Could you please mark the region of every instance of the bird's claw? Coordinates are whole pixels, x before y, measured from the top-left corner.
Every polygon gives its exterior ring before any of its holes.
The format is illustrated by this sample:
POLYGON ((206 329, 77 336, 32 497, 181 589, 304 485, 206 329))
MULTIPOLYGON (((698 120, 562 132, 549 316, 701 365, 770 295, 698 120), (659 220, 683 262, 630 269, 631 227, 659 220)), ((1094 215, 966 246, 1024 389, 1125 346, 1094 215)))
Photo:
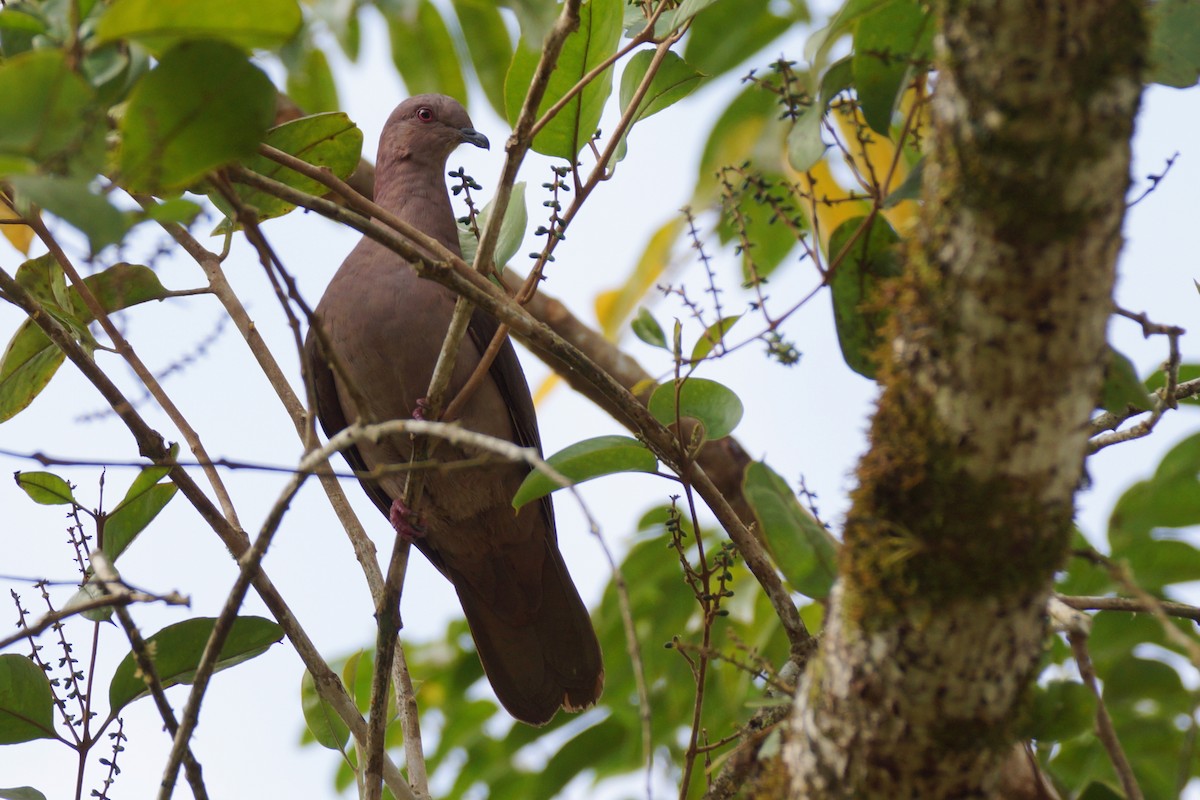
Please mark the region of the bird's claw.
POLYGON ((412 414, 412 418, 415 420, 426 420, 431 407, 427 398, 422 397, 417 399, 412 414))
POLYGON ((410 543, 417 539, 424 538, 427 530, 419 523, 419 515, 411 510, 399 499, 395 499, 390 507, 389 520, 394 529, 401 539, 410 543))

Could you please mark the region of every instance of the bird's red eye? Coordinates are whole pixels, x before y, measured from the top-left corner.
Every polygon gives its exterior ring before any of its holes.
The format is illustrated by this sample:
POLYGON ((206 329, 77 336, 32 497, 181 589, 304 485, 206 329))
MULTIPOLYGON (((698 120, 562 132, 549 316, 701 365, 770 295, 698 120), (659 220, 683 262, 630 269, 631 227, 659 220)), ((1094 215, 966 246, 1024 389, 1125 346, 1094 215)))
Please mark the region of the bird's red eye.
POLYGON ((432 122, 435 116, 433 111, 427 107, 422 107, 417 110, 416 114, 417 118, 423 122, 432 122))

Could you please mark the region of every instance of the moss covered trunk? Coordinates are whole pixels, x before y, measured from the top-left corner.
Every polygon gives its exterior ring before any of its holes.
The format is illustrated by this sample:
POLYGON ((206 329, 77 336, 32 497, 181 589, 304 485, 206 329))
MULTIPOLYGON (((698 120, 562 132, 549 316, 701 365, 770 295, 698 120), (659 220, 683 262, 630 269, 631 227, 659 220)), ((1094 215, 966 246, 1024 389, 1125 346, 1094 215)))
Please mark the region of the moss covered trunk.
POLYGON ((785 757, 795 797, 983 797, 991 795, 1045 639, 1045 606, 1054 572, 1065 556, 1087 438, 1086 421, 1099 393, 1106 362, 1105 332, 1124 216, 1133 121, 1140 94, 1145 38, 1142 3, 1135 0, 966 0, 940 3, 939 59, 921 233, 909 251, 905 276, 892 288, 888 354, 881 372, 883 388, 847 522, 840 576, 821 647, 801 684, 785 757))

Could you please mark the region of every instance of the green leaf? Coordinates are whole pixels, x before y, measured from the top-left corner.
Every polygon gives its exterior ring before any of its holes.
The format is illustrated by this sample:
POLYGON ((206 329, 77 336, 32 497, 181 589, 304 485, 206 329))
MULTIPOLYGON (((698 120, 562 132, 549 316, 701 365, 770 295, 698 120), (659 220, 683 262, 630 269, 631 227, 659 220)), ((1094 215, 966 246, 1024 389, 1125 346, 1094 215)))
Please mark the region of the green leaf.
POLYGON ((9 181, 18 193, 17 201, 32 202, 67 222, 82 232, 88 239, 92 254, 96 254, 107 245, 119 243, 134 221, 133 215, 121 212, 110 203, 106 195, 95 193, 91 190, 92 181, 87 179, 36 175, 12 176, 9 181))
POLYGON ((1151 65, 1146 80, 1178 88, 1188 88, 1196 84, 1200 73, 1200 4, 1194 0, 1158 0, 1149 6, 1149 18, 1152 28, 1150 55, 1151 65))
POLYGON ((711 204, 721 197, 721 185, 717 175, 724 166, 740 164, 749 159, 757 160, 759 166, 766 169, 774 166, 762 156, 778 150, 778 143, 784 135, 782 125, 778 120, 777 96, 752 84, 744 89, 725 109, 712 128, 702 154, 697 173, 697 180, 692 202, 698 206, 711 204))
MULTIPOLYGON (((264 143, 313 165, 327 168, 340 178, 347 178, 357 166, 361 157, 363 138, 361 129, 344 113, 335 112, 311 115, 288 122, 271 129, 264 138, 264 143)), ((320 196, 328 191, 324 185, 263 156, 256 154, 245 162, 249 169, 306 193, 320 196)), ((287 213, 296 207, 292 204, 244 185, 238 184, 234 187, 244 203, 255 208, 260 219, 274 218, 287 213)), ((233 210, 214 191, 209 197, 228 214, 233 210)))
POLYGON ((1079 800, 1124 800, 1124 796, 1113 788, 1104 783, 1097 781, 1093 781, 1087 785, 1083 791, 1079 796, 1079 800))
POLYGON ((723 343, 725 335, 740 319, 742 315, 723 317, 708 327, 695 344, 690 359, 693 364, 705 358, 717 345, 723 343))
POLYGON ((1108 351, 1109 361, 1106 369, 1105 378, 1101 394, 1101 407, 1112 413, 1123 413, 1129 405, 1145 411, 1153 407, 1145 386, 1139 378, 1132 361, 1109 345, 1108 351))
MULTIPOLYGON (((548 463, 570 481, 574 485, 607 475, 625 472, 639 472, 654 473, 657 468, 657 459, 642 443, 629 437, 610 435, 581 441, 567 447, 547 459, 548 463)), ((563 487, 541 472, 532 471, 525 479, 513 499, 513 508, 519 508, 531 501, 542 497, 563 487)))
MULTIPOLYGON (((119 311, 146 302, 165 299, 171 294, 160 282, 156 273, 147 266, 120 262, 100 272, 84 278, 84 283, 107 312, 119 311)), ((73 286, 70 291, 76 315, 87 325, 95 319, 79 296, 73 286)))
POLYGON ((117 508, 107 517, 104 524, 102 546, 111 561, 115 561, 162 510, 176 493, 177 488, 173 483, 142 485, 142 477, 148 474, 160 476, 153 479, 157 481, 167 470, 162 467, 151 467, 143 471, 117 508))
MULTIPOLYGON (((257 48, 276 48, 289 40, 300 27, 302 16, 297 0, 206 0, 200 3, 189 0, 118 0, 101 16, 96 33, 99 44, 126 38, 137 41, 156 53, 161 53, 184 40, 221 40, 245 50, 257 48)), ((209 67, 218 67, 215 61, 209 67)))
POLYGON ((865 15, 858 21, 854 35, 853 58, 854 83, 863 115, 871 129, 884 136, 888 136, 894 111, 916 60, 928 58, 933 28, 931 14, 917 0, 893 0, 865 15))
POLYGON ((818 163, 823 157, 828 146, 822 138, 822 122, 825 108, 815 105, 806 109, 799 115, 787 136, 787 154, 789 163, 797 172, 806 172, 818 163))
POLYGON ((785 17, 771 11, 781 4, 774 4, 769 0, 719 0, 694 18, 689 30, 683 55, 685 60, 707 76, 717 76, 735 68, 753 54, 760 51, 790 28, 795 23, 807 21, 808 15, 803 3, 784 6, 789 13, 785 17))
MULTIPOLYGON (((1200 364, 1192 363, 1185 363, 1180 365, 1178 372, 1178 382, 1182 383, 1200 378, 1200 364)), ((1146 379, 1145 388, 1148 393, 1152 393, 1164 387, 1166 383, 1166 377, 1163 370, 1159 369, 1146 379)), ((1190 397, 1177 399, 1179 403, 1190 405, 1200 405, 1200 395, 1194 395, 1190 397)))
POLYGON ((21 324, 9 344, 0 363, 0 422, 6 421, 25 409, 46 386, 64 360, 64 354, 30 319, 21 324))
POLYGON ((68 67, 63 52, 52 49, 39 49, 0 61, 0 110, 0 156, 28 159, 44 168, 53 167, 58 159, 68 159, 75 153, 86 153, 103 146, 103 132, 97 123, 101 113, 92 106, 92 90, 83 79, 68 67))
MULTIPOLYGON (((622 160, 626 153, 626 139, 636 123, 672 105, 687 96, 698 87, 704 76, 689 65, 675 53, 668 51, 659 68, 652 79, 615 153, 616 160, 622 160)), ((628 108, 654 57, 653 51, 644 50, 634 55, 629 61, 622 74, 620 93, 620 106, 623 111, 628 108)))
MULTIPOLYGON (((580 27, 566 39, 555 70, 552 74, 538 112, 539 117, 562 98, 587 73, 615 52, 621 31, 622 15, 622 0, 591 0, 580 8, 580 27)), ((532 148, 540 153, 573 162, 597 129, 605 103, 611 92, 613 75, 611 66, 571 99, 534 139, 532 148)), ((505 107, 509 124, 515 124, 540 58, 540 51, 523 38, 517 48, 505 82, 505 107)))
POLYGON ((54 738, 53 719, 54 700, 50 683, 42 669, 27 657, 15 654, 2 654, 0 658, 0 745, 24 742, 44 738, 54 738))
POLYGON ((276 89, 266 75, 232 45, 214 41, 185 42, 166 53, 156 68, 139 81, 131 93, 129 104, 121 121, 122 140, 118 159, 124 185, 130 188, 153 193, 186 188, 209 171, 237 159, 251 156, 274 118, 276 89))
POLYGON ((900 238, 880 214, 873 218, 869 228, 860 232, 867 218, 858 216, 843 223, 830 236, 828 249, 832 273, 830 284, 837 333, 844 360, 851 369, 867 378, 874 379, 876 367, 874 355, 881 342, 879 331, 886 318, 885 312, 869 307, 883 281, 900 273, 901 266, 896 246, 900 238))
POLYGON ((477 76, 488 100, 498 115, 505 114, 504 81, 514 50, 507 27, 496 3, 491 0, 451 0, 477 76))
POLYGON ((0 788, 0 800, 47 800, 45 795, 39 791, 31 787, 27 787, 0 788))
POLYGON ((718 0, 682 0, 676 9, 666 15, 666 30, 674 30, 716 2, 718 0))
POLYGON ((895 1, 893 0, 847 0, 826 27, 811 35, 805 43, 804 54, 805 59, 819 68, 823 64, 825 56, 841 37, 851 32, 857 22, 880 7, 895 1))
POLYGON ((45 505, 76 504, 71 485, 64 479, 52 473, 41 471, 35 472, 15 472, 14 477, 17 484, 34 502, 45 505))
POLYGON ((303 50, 301 58, 294 64, 289 64, 286 84, 287 94, 304 112, 311 114, 336 111, 339 107, 339 102, 336 84, 325 53, 318 47, 308 44, 303 50))
POLYGON ((45 33, 48 29, 45 21, 34 14, 30 6, 17 6, 0 9, 0 30, 20 31, 35 34, 45 33))
POLYGON ((172 198, 155 203, 145 210, 146 218, 154 221, 190 225, 203 210, 201 206, 194 202, 183 198, 172 198))
MULTIPOLYGON (((101 544, 110 561, 115 561, 123 553, 136 537, 157 515, 175 494, 177 487, 173 484, 159 483, 169 474, 171 467, 155 465, 144 468, 133 481, 122 500, 105 520, 101 544)), ((169 453, 171 459, 177 458, 180 445, 172 444, 169 453)))
MULTIPOLYGON (((46 386, 64 360, 64 354, 32 320, 26 320, 18 328, 0 361, 0 422, 10 419, 26 407, 46 386)), ((86 325, 94 319, 74 287, 67 290, 60 270, 52 258, 44 256, 25 263, 18 271, 17 279, 46 306, 49 312, 79 337, 87 336, 86 325), (60 285, 62 298, 57 296, 55 287, 60 285)), ((154 299, 161 299, 169 294, 153 271, 144 266, 120 263, 83 280, 105 309, 111 312, 154 299)))
MULTIPOLYGON (((496 244, 493 263, 502 267, 508 264, 517 252, 524 238, 528 222, 528 214, 525 197, 526 183, 522 181, 514 184, 496 244)), ((478 242, 473 233, 466 225, 459 223, 458 232, 460 247, 464 260, 468 263, 473 263, 477 250, 478 242)), ((480 213, 476 223, 480 231, 484 230, 489 221, 494 202, 489 200, 480 213)))
POLYGON ((1062 741, 1091 731, 1094 723, 1096 708, 1096 698, 1084 684, 1075 681, 1053 680, 1043 686, 1035 686, 1033 690, 1033 703, 1027 726, 1023 726, 1022 736, 1044 741, 1062 741))
POLYGON ((348 727, 316 691, 314 679, 309 671, 305 670, 302 677, 301 692, 302 710, 307 728, 316 742, 325 748, 341 752, 345 750, 349 737, 348 727))
MULTIPOLYGON (((91 602, 104 598, 107 594, 100 584, 95 582, 94 578, 90 578, 62 606, 62 611, 70 611, 91 602)), ((93 607, 80 613, 85 619, 95 622, 101 622, 108 621, 113 615, 113 610, 111 606, 106 605, 97 607, 93 607)))
POLYGON ((1195 579, 1200 573, 1200 551, 1186 541, 1167 539, 1168 529, 1186 528, 1200 523, 1200 433, 1185 439, 1164 456, 1154 476, 1131 486, 1116 503, 1109 521, 1108 536, 1114 559, 1124 559, 1129 563, 1141 587, 1151 592, 1160 591, 1164 586, 1195 579))
POLYGON ((883 205, 885 209, 891 208, 906 200, 919 200, 922 188, 925 160, 923 155, 913 166, 899 186, 890 193, 885 199, 883 205))
POLYGON ((635 335, 645 343, 664 349, 669 350, 665 334, 657 321, 646 308, 640 307, 635 317, 630 324, 635 335))
POLYGON ((446 94, 466 102, 467 93, 454 42, 441 14, 431 0, 419 0, 414 4, 410 2, 402 13, 388 15, 388 27, 393 61, 410 95, 431 92, 446 94))
MULTIPOLYGON (((687 378, 678 383, 678 416, 682 418, 692 417, 704 426, 706 437, 711 440, 720 439, 730 434, 741 420, 743 413, 742 403, 735 393, 721 384, 707 379, 687 378)), ((676 421, 676 382, 660 385, 652 395, 648 407, 653 416, 665 425, 673 425, 676 421)))
MULTIPOLYGON (((694 91, 704 76, 675 53, 669 50, 651 81, 638 107, 634 122, 651 116, 669 107, 694 91)), ((620 90, 620 106, 623 112, 628 109, 636 92, 653 60, 654 51, 644 50, 635 54, 628 62, 623 72, 620 90)))
MULTIPOLYGON (((195 618, 168 626, 146 640, 147 649, 153 659, 156 671, 164 687, 190 683, 215 623, 215 618, 195 618)), ((216 671, 226 669, 261 654, 283 637, 282 628, 272 621, 258 617, 246 616, 235 620, 219 656, 216 671)), ((110 714, 114 715, 131 702, 150 693, 133 654, 130 651, 117 667, 109 687, 110 714)))
POLYGON ((763 462, 754 462, 747 467, 743 487, 744 494, 753 510, 761 532, 776 563, 794 589, 808 597, 821 598, 827 597, 836 574, 837 543, 827 531, 803 508, 785 480, 763 462))

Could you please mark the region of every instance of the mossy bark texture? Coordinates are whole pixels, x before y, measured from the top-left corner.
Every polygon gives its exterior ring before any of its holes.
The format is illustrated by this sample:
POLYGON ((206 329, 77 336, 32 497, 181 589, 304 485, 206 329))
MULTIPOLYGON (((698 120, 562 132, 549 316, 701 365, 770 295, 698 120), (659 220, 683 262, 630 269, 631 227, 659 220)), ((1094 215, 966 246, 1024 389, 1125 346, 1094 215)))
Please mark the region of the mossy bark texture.
POLYGON ((1046 637, 1045 604, 1068 547, 1074 494, 1081 482, 1089 412, 1094 408, 1106 365, 1105 337, 1128 185, 1131 133, 1140 95, 1145 33, 1141 0, 944 0, 937 7, 941 32, 921 232, 909 250, 905 274, 890 290, 889 346, 880 373, 883 388, 846 526, 841 568, 820 650, 801 683, 784 758, 796 798, 956 798, 993 796, 999 764, 1010 751, 1016 722, 1046 637))

